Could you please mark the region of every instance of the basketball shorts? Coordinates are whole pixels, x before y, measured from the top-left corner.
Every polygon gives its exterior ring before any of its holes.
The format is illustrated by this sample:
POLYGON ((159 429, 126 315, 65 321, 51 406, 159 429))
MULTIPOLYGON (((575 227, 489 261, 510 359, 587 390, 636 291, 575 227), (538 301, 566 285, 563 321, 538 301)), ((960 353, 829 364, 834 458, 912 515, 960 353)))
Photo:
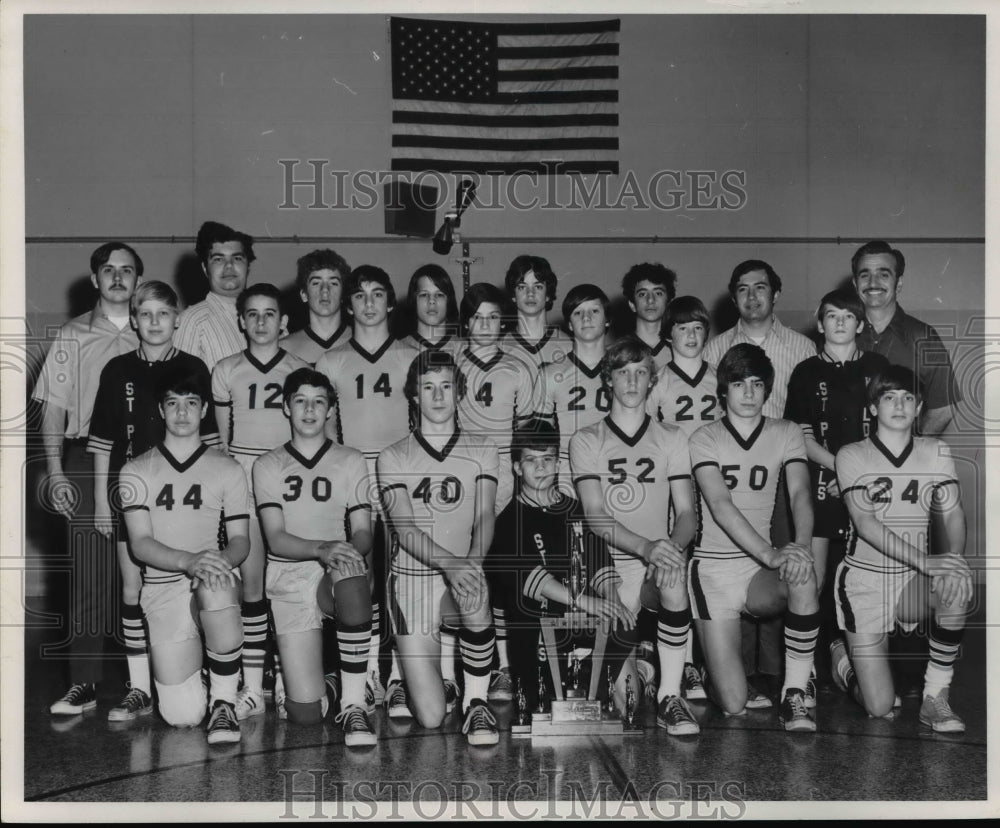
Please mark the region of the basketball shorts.
MULTIPOLYGON (((901 593, 918 573, 914 570, 898 573, 877 572, 852 565, 845 560, 837 568, 835 579, 835 593, 838 627, 846 632, 868 634, 888 634, 897 627, 897 608, 901 593)), ((916 624, 898 624, 905 629, 912 629, 916 624)))
POLYGON ((140 596, 140 604, 147 620, 150 646, 182 642, 187 640, 200 638, 200 626, 198 620, 198 612, 194 597, 192 580, 183 575, 179 580, 163 583, 147 582, 142 585, 140 596))
POLYGON ((642 606, 655 611, 659 609, 659 593, 654 581, 647 578, 647 563, 637 558, 616 556, 614 558, 614 566, 617 573, 622 579, 618 590, 621 601, 630 611, 638 613, 642 606))
POLYGON ((391 572, 387 582, 392 630, 395 635, 438 635, 442 619, 446 616, 451 623, 457 620, 453 602, 444 575, 436 574, 418 576, 391 572))
POLYGON ((277 635, 293 634, 322 628, 323 615, 317 600, 317 591, 324 574, 324 567, 316 561, 285 561, 268 559, 265 582, 266 595, 269 599, 277 635))
POLYGON ((762 565, 748 555, 737 558, 720 558, 700 557, 696 554, 689 563, 688 591, 694 620, 725 620, 738 619, 745 608, 749 587, 754 577, 763 569, 762 565))

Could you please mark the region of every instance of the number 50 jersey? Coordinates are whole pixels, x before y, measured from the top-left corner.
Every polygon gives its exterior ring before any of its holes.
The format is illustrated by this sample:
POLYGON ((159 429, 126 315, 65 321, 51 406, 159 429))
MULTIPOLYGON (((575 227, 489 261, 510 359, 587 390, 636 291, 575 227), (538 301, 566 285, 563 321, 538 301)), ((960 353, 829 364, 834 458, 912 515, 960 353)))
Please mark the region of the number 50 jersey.
MULTIPOLYGON (((355 449, 339 446, 328 439, 312 458, 308 458, 299 453, 290 441, 255 460, 253 468, 254 492, 258 511, 270 508, 282 509, 286 532, 299 538, 321 541, 348 541, 349 514, 358 508, 371 509, 368 467, 362 454, 355 449)), ((269 552, 269 560, 289 561, 269 552)))
MULTIPOLYGON (((804 439, 799 425, 786 420, 762 417, 758 426, 745 441, 735 429, 727 417, 702 427, 692 434, 689 441, 692 470, 709 465, 719 468, 730 494, 733 504, 744 516, 759 536, 769 541, 778 481, 786 465, 793 462, 807 462, 804 439)), ((732 558, 744 557, 747 553, 739 548, 717 522, 702 496, 700 533, 696 545, 695 557, 732 558)))

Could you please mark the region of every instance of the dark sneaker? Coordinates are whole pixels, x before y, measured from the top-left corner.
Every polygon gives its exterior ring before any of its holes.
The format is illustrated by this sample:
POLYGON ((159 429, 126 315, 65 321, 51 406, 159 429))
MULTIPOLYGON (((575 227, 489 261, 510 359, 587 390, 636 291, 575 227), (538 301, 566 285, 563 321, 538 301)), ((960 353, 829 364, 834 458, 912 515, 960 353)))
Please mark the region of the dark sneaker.
POLYGON ((352 705, 337 715, 334 722, 342 724, 345 744, 348 747, 372 746, 377 744, 377 736, 368 714, 364 709, 356 705, 352 705))
POLYGON ((469 745, 496 745, 499 740, 499 732, 494 714, 482 699, 472 699, 461 731, 467 735, 469 745))
POLYGON ((804 691, 797 688, 788 688, 779 710, 779 718, 786 731, 807 732, 814 732, 816 728, 816 723, 809 714, 806 707, 804 691))
POLYGON ((956 733, 965 731, 965 723, 951 709, 949 703, 949 689, 943 689, 936 697, 930 696, 924 696, 919 715, 919 719, 922 724, 932 727, 935 732, 956 733))
POLYGON ((669 735, 694 735, 700 733, 700 727, 685 700, 678 696, 667 696, 659 704, 657 710, 657 725, 667 730, 669 735))
POLYGON ((444 680, 445 702, 445 707, 446 715, 451 713, 454 709, 460 698, 459 688, 457 682, 449 679, 444 680))
POLYGON ((50 706, 50 713, 54 715, 76 715, 96 707, 96 690, 94 684, 73 684, 65 695, 50 706))
POLYGON ((762 693, 753 686, 748 683, 748 695, 745 707, 747 709, 767 709, 773 706, 772 700, 766 695, 762 693))
POLYGON ((241 737, 239 724, 233 704, 222 700, 217 700, 213 705, 207 729, 207 740, 209 744, 238 743, 241 737))
POLYGON ((682 675, 681 688, 681 695, 688 700, 705 700, 707 697, 701 672, 695 665, 690 663, 685 663, 682 675))
POLYGON ((513 695, 513 685, 508 668, 492 671, 487 697, 488 701, 507 702, 512 701, 513 695))
POLYGON ((395 681, 390 683, 386 691, 384 705, 390 718, 408 718, 413 717, 408 707, 407 694, 404 685, 401 681, 395 681))
POLYGON ((147 715, 153 712, 153 705, 152 700, 148 694, 139 688, 130 688, 120 703, 111 709, 108 714, 108 721, 118 722, 131 721, 142 715, 147 715))
POLYGON ((807 709, 815 709, 817 706, 817 692, 816 683, 814 678, 810 678, 807 683, 804 694, 805 705, 807 709))

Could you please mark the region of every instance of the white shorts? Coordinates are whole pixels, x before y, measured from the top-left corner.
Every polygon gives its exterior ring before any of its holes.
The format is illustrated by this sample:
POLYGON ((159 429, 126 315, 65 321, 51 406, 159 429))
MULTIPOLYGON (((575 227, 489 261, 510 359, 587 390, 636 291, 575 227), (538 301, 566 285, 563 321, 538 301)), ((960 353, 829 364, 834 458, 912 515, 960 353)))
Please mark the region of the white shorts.
POLYGON ((322 628, 323 614, 317 602, 317 590, 325 572, 321 564, 313 560, 288 562, 270 559, 267 564, 265 592, 270 602, 276 634, 280 635, 298 633, 322 628))
MULTIPOLYGON (((898 573, 876 572, 851 565, 845 560, 838 565, 835 578, 835 591, 838 627, 846 632, 866 634, 888 634, 897 627, 897 608, 901 593, 918 573, 914 570, 898 573)), ((905 629, 912 629, 916 624, 899 624, 905 629)))
POLYGON ((193 581, 184 575, 181 579, 165 583, 144 583, 141 588, 140 603, 147 620, 150 646, 181 642, 191 639, 200 639, 200 627, 197 608, 194 603, 193 581))
MULTIPOLYGON (((646 580, 647 564, 638 558, 624 558, 615 556, 614 561, 615 572, 621 577, 621 583, 618 588, 619 596, 622 602, 630 611, 638 613, 642 603, 641 597, 646 580)), ((658 597, 650 609, 658 609, 659 601, 658 597)))
POLYGON ((450 609, 451 601, 448 586, 443 575, 437 574, 422 576, 409 575, 392 572, 388 578, 387 589, 390 605, 390 616, 393 633, 397 635, 437 635, 444 615, 444 603, 447 594, 450 609))
POLYGON ((689 563, 688 588, 693 618, 699 620, 724 620, 737 619, 745 609, 749 588, 752 580, 764 567, 748 555, 737 558, 720 558, 698 557, 697 552, 689 563))

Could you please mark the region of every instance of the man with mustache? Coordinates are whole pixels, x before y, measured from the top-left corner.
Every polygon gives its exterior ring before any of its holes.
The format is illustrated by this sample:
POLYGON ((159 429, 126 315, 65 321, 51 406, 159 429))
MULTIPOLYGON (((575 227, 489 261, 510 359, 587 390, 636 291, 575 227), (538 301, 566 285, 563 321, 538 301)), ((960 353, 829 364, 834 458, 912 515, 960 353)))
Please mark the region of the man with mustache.
POLYGON ((114 241, 99 246, 90 257, 91 282, 99 296, 94 309, 65 323, 50 349, 32 397, 44 405, 42 431, 47 471, 47 506, 67 519, 69 531, 65 549, 73 550, 71 579, 77 582, 69 610, 70 689, 49 708, 53 715, 76 715, 96 706, 96 683, 100 677, 104 632, 115 628, 106 617, 116 564, 114 540, 107 538, 95 527, 93 461, 85 449, 102 369, 112 358, 137 350, 140 341, 129 323, 129 303, 143 272, 143 261, 129 245, 114 241))
POLYGON ((923 387, 924 409, 917 426, 921 435, 934 437, 942 433, 953 418, 953 406, 962 399, 953 372, 948 352, 934 328, 906 313, 897 302, 905 266, 904 255, 884 241, 877 240, 866 243, 855 252, 851 260, 854 285, 864 306, 867 324, 857 337, 858 348, 881 354, 892 363, 908 368, 916 373, 923 387))

